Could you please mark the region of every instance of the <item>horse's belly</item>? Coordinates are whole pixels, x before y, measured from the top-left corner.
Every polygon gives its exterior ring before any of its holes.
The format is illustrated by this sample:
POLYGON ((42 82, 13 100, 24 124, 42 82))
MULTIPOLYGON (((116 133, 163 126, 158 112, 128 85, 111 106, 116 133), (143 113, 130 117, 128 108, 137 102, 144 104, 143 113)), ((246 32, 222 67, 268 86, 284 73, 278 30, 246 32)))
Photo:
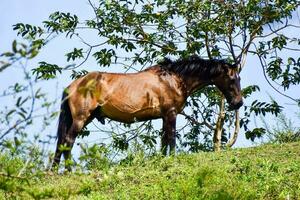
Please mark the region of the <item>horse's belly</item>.
POLYGON ((143 121, 147 120, 160 118, 161 116, 160 108, 157 106, 148 106, 141 108, 130 106, 124 103, 122 104, 115 105, 112 103, 106 103, 105 105, 101 106, 101 109, 105 116, 113 120, 126 123, 132 123, 138 121, 143 121))

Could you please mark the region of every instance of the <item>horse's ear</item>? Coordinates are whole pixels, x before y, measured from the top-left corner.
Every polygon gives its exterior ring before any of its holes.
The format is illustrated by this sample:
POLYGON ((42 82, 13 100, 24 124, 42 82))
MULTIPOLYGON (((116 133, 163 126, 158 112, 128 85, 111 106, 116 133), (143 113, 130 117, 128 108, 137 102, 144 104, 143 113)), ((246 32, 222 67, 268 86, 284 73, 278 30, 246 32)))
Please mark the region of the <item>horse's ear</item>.
POLYGON ((228 68, 232 69, 233 70, 238 71, 239 67, 238 69, 238 64, 234 63, 233 64, 229 63, 227 63, 228 68))
POLYGON ((233 68, 236 72, 240 73, 241 69, 241 64, 242 63, 236 62, 232 64, 232 70, 233 68))
POLYGON ((170 58, 166 57, 164 57, 164 59, 158 62, 158 64, 163 66, 167 66, 173 63, 173 62, 170 58))
POLYGON ((230 68, 232 67, 228 65, 230 67, 223 67, 223 70, 226 72, 224 73, 228 73, 229 69, 230 68))

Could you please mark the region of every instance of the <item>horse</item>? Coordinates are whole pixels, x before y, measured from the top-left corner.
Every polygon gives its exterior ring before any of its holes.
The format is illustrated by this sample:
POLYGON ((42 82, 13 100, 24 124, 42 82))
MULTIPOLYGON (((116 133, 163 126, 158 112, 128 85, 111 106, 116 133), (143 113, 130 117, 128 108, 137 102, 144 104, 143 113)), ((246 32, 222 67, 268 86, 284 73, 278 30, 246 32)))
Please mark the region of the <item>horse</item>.
MULTIPOLYGON (((127 123, 162 118, 163 123, 162 127, 163 131, 161 139, 161 151, 163 155, 167 155, 168 147, 170 155, 175 153, 176 139, 176 116, 181 113, 185 105, 186 99, 197 90, 208 85, 215 85, 223 94, 229 104, 229 109, 238 109, 243 105, 243 101, 241 92, 239 72, 236 64, 231 64, 223 60, 212 59, 212 60, 203 59, 197 56, 189 56, 191 57, 179 59, 175 61, 166 58, 157 64, 135 73, 121 73, 91 72, 73 81, 63 92, 57 135, 57 145, 52 168, 58 167, 62 153, 65 160, 71 159, 71 151, 76 138, 82 129, 96 117, 103 125, 106 118, 120 122, 127 123)), ((71 170, 70 166, 66 166, 67 170, 71 170)))

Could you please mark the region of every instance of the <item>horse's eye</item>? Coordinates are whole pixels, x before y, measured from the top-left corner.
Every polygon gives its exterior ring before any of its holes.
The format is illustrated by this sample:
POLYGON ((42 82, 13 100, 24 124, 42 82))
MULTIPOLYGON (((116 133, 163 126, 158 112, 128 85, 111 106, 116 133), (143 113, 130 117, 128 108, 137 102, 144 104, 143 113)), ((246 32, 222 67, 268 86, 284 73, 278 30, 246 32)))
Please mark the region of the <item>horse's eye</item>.
POLYGON ((230 82, 235 82, 236 78, 234 76, 230 76, 229 78, 230 82))

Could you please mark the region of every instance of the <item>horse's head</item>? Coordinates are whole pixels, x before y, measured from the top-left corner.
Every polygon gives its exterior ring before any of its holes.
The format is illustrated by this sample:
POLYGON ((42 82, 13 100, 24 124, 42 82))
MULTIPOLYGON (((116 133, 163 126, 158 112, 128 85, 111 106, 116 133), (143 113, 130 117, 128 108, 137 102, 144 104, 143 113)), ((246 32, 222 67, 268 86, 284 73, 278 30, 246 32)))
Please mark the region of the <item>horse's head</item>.
POLYGON ((237 110, 238 109, 243 105, 243 101, 241 91, 240 83, 240 79, 238 71, 238 67, 225 62, 221 62, 219 67, 223 68, 222 69, 220 75, 216 76, 212 81, 224 95, 226 99, 229 104, 229 108, 237 110))

